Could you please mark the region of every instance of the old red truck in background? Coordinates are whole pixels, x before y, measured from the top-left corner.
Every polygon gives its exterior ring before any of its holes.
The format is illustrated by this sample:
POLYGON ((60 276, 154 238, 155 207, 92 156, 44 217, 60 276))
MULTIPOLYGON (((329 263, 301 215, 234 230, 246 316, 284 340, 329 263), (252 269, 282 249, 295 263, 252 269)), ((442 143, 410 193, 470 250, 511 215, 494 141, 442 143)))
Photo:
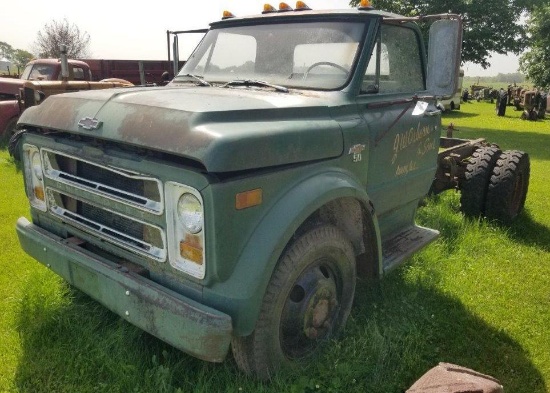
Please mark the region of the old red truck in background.
MULTIPOLYGON (((23 104, 22 92, 25 87, 46 92, 45 96, 75 90, 104 88, 104 86, 95 83, 102 81, 132 84, 137 85, 162 85, 168 82, 167 77, 172 70, 172 62, 165 60, 119 60, 95 59, 67 60, 67 77, 62 77, 62 59, 36 59, 27 64, 19 79, 9 78, 0 78, 0 139, 6 140, 13 131, 21 113, 30 103, 23 104), (72 82, 67 84, 67 80, 72 82)), ((105 85, 105 87, 112 87, 111 85, 105 85)), ((38 99, 33 103, 39 103, 38 99)))
MULTIPOLYGON (((98 81, 109 78, 115 78, 124 79, 136 85, 153 84, 160 84, 164 82, 163 73, 170 71, 172 67, 171 62, 164 60, 122 60, 100 59, 69 59, 69 73, 68 80, 93 81, 98 81)), ((37 59, 28 63, 25 67, 20 77, 21 80, 61 80, 61 59, 37 59)))

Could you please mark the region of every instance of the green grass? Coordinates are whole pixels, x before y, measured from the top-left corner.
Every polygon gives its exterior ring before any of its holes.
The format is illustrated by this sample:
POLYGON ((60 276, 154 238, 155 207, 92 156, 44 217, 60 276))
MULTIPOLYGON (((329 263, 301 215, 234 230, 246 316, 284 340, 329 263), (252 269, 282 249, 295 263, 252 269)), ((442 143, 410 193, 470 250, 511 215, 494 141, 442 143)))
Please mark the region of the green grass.
POLYGON ((550 202, 547 180, 550 176, 550 120, 531 122, 519 120, 519 113, 508 107, 506 118, 496 117, 492 104, 473 102, 462 106, 462 110, 444 114, 444 127, 452 122, 456 129, 455 136, 466 138, 484 137, 506 149, 516 148, 528 152, 531 158, 531 180, 525 211, 509 229, 481 220, 465 220, 459 211, 459 195, 451 191, 432 199, 419 211, 418 222, 441 231, 440 238, 380 282, 359 281, 353 310, 343 338, 333 343, 321 357, 310 365, 279 376, 270 383, 260 383, 241 374, 230 357, 224 364, 211 364, 189 357, 128 324, 67 284, 20 250, 14 230, 15 221, 20 216, 30 216, 23 190, 22 176, 4 150, 0 150, 0 179, 2 186, 2 202, 0 206, 1 246, 0 308, 0 392, 361 392, 397 393, 406 389, 427 370, 441 361, 459 364, 497 377, 509 393, 545 393, 550 386, 550 202))

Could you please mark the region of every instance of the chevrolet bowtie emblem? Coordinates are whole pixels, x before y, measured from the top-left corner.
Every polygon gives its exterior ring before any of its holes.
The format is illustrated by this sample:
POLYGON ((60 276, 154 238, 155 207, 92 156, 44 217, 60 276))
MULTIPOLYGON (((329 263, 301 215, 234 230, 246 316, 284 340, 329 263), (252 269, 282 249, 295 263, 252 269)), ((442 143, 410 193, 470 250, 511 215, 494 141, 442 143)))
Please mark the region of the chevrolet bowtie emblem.
POLYGON ((84 117, 86 118, 82 118, 78 123, 78 126, 83 128, 87 130, 95 130, 99 129, 102 125, 102 122, 95 118, 88 117, 84 117))

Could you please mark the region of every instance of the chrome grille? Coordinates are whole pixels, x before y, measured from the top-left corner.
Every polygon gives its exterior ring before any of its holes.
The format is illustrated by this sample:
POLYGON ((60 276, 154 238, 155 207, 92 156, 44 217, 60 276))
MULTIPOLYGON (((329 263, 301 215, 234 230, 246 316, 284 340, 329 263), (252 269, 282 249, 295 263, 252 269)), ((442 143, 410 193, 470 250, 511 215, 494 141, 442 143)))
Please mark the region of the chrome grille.
POLYGON ((41 150, 46 180, 46 196, 50 212, 68 224, 130 251, 164 262, 167 257, 167 247, 164 229, 147 221, 159 222, 157 217, 164 213, 163 184, 157 179, 149 176, 87 161, 72 155, 47 149, 41 150))
POLYGON ((161 228, 135 219, 107 209, 99 207, 71 196, 47 188, 47 195, 49 208, 52 213, 82 230, 95 233, 100 237, 132 251, 162 261, 166 260, 166 244, 164 233, 161 228))
POLYGON ((159 215, 163 213, 164 206, 161 182, 154 178, 114 168, 97 165, 76 157, 49 150, 43 148, 42 153, 46 177, 84 190, 104 196, 146 211, 152 212, 159 215))

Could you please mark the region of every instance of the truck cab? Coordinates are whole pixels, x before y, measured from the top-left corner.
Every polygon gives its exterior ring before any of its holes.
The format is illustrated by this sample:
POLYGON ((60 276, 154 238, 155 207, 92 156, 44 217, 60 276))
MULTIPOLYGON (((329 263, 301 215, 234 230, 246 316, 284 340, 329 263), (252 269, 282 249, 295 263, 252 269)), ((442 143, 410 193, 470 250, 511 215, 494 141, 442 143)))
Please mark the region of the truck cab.
POLYGON ((420 201, 429 193, 436 171, 441 125, 437 101, 455 92, 460 58, 461 18, 453 14, 422 18, 433 21, 428 49, 414 19, 376 10, 365 1, 355 10, 312 10, 300 0, 294 9, 282 2, 278 9, 268 5, 257 15, 238 17, 228 12, 210 28, 181 71, 167 86, 112 89, 54 95, 22 113, 12 145, 22 159, 26 190, 31 209, 31 220, 20 218, 16 227, 23 250, 126 320, 193 356, 210 361, 222 361, 231 350, 238 365, 244 372, 268 379, 279 369, 318 353, 324 342, 340 333, 351 311, 357 276, 381 277, 438 236, 437 231, 415 225, 415 213, 420 201))
MULTIPOLYGON (((25 85, 32 86, 33 82, 62 81, 61 70, 61 59, 36 59, 28 63, 22 73, 19 79, 0 77, 0 140, 6 141, 13 134, 18 118, 21 113, 23 108, 20 101, 21 92, 25 85)), ((68 60, 68 80, 83 81, 91 81, 91 75, 89 66, 84 62, 76 60, 68 60)))
MULTIPOLYGON (((61 59, 38 59, 29 62, 25 67, 21 75, 20 79, 23 80, 49 81, 62 80, 62 72, 61 59)), ((68 80, 83 81, 91 81, 92 77, 89 66, 86 62, 70 59, 68 61, 68 80)))

